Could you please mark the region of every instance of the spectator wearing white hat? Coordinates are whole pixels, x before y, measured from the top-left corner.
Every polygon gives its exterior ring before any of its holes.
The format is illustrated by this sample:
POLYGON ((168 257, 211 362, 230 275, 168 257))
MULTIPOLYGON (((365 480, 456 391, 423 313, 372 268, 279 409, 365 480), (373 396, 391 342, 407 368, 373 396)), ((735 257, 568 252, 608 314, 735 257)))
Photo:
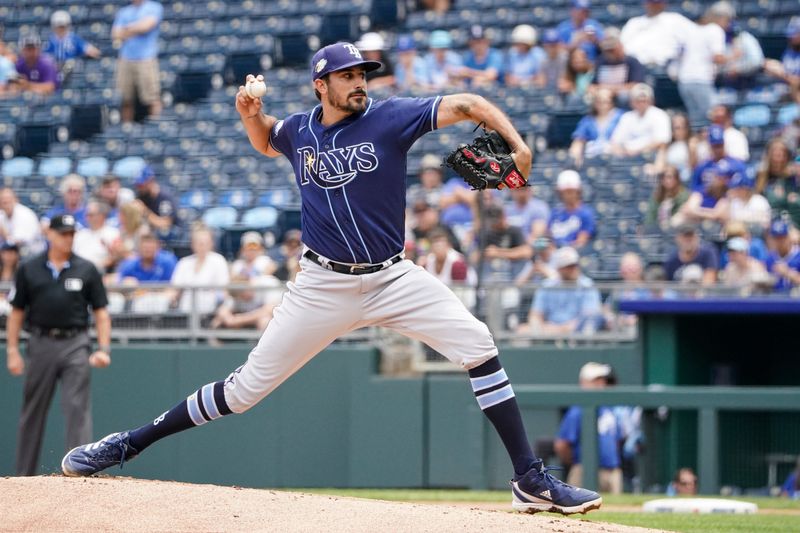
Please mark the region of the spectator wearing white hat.
POLYGON ((611 153, 619 157, 628 157, 641 155, 646 153, 664 151, 671 138, 671 122, 668 114, 654 105, 654 97, 652 88, 644 83, 638 83, 630 91, 631 110, 623 114, 611 138, 611 153))
POLYGON ((43 52, 52 56, 61 68, 67 61, 78 59, 85 57, 96 59, 102 55, 99 49, 73 32, 71 28, 72 23, 70 14, 66 11, 62 10, 57 10, 51 14, 50 23, 52 32, 43 46, 43 52))
POLYGON ((522 24, 515 27, 511 35, 511 46, 507 53, 504 70, 506 85, 514 87, 526 85, 530 85, 535 77, 540 72, 545 56, 544 50, 535 46, 537 41, 537 33, 534 27, 526 24, 522 24))
MULTIPOLYGON (((594 453, 599 453, 598 485, 601 491, 616 494, 622 493, 623 481, 619 443, 624 437, 620 419, 616 415, 614 409, 608 406, 600 406, 597 410, 598 449, 594 453)), ((581 428, 582 408, 578 406, 571 406, 562 419, 554 446, 561 463, 568 469, 567 479, 570 483, 574 481, 579 483, 583 480, 581 440, 581 428)), ((579 375, 579 384, 582 389, 604 389, 610 386, 615 380, 611 365, 589 362, 582 366, 579 375)))
POLYGON ((444 30, 436 30, 430 33, 428 45, 429 51, 425 58, 427 72, 430 83, 433 90, 439 90, 457 87, 461 84, 458 78, 459 71, 463 64, 461 56, 452 49, 452 39, 449 33, 444 30))
POLYGON ((749 255, 750 244, 743 237, 735 237, 728 240, 726 244, 728 255, 728 263, 722 273, 724 285, 736 287, 749 287, 756 283, 764 282, 768 276, 765 265, 757 259, 749 255))
POLYGON ((366 73, 369 89, 376 89, 382 87, 393 86, 395 83, 395 73, 394 64, 385 52, 386 48, 384 39, 379 33, 373 32, 367 32, 355 44, 364 57, 365 60, 378 61, 383 65, 380 68, 366 73))
POLYGON ((557 246, 572 246, 580 248, 586 245, 593 237, 595 233, 595 215, 593 210, 582 202, 582 184, 580 175, 575 170, 564 170, 558 175, 556 187, 561 202, 551 213, 548 225, 550 235, 557 246))
POLYGON ((528 323, 520 326, 520 331, 536 334, 568 334, 577 332, 590 333, 599 329, 602 324, 602 311, 600 294, 594 285, 593 281, 582 273, 579 264, 580 256, 573 247, 562 247, 553 254, 553 265, 559 274, 557 278, 544 280, 542 287, 536 291, 529 314, 528 323))

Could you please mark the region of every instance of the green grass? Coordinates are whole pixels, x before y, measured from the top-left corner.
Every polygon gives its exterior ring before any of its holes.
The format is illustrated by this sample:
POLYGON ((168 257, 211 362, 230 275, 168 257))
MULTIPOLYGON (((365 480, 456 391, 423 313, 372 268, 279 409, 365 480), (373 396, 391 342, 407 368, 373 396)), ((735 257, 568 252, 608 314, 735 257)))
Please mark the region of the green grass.
MULTIPOLYGON (((623 512, 611 510, 601 510, 585 515, 575 515, 572 519, 596 522, 609 522, 686 533, 800 533, 800 514, 714 515, 623 512)), ((434 490, 414 489, 332 489, 300 489, 304 492, 394 501, 439 502, 508 503, 511 496, 508 491, 434 490)), ((771 510, 774 514, 782 510, 799 511, 800 505, 797 501, 778 498, 757 497, 753 498, 733 498, 758 504, 760 510, 771 510)), ((658 495, 604 495, 604 505, 639 506, 647 501, 662 497, 658 495)))

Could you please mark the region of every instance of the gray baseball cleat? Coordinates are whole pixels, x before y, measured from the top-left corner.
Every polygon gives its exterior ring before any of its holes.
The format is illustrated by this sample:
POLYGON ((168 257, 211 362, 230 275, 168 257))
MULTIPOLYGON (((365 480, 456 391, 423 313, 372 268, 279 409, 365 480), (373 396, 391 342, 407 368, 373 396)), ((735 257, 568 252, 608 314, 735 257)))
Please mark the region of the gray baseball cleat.
POLYGON ((585 513, 591 510, 599 509, 602 504, 602 499, 598 493, 586 489, 575 487, 563 482, 547 472, 554 468, 543 467, 539 461, 535 466, 524 475, 511 481, 512 493, 512 507, 516 510, 532 514, 545 511, 560 513, 566 515, 578 513, 585 513))
POLYGON ((71 477, 90 476, 105 469, 118 464, 122 467, 125 461, 135 458, 139 452, 129 445, 129 432, 120 432, 111 434, 96 442, 76 447, 69 451, 62 460, 61 466, 64 474, 71 477))

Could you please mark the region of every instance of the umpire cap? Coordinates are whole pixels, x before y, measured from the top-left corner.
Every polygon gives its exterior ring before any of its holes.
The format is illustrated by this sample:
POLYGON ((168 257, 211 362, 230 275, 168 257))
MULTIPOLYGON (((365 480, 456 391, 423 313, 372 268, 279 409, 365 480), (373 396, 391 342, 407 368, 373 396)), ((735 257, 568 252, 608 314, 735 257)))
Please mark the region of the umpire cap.
POLYGON ((360 51, 353 43, 341 42, 326 46, 315 53, 311 62, 311 70, 312 80, 316 80, 332 72, 346 69, 358 66, 362 66, 368 72, 376 70, 382 67, 382 63, 375 61, 363 59, 360 51))

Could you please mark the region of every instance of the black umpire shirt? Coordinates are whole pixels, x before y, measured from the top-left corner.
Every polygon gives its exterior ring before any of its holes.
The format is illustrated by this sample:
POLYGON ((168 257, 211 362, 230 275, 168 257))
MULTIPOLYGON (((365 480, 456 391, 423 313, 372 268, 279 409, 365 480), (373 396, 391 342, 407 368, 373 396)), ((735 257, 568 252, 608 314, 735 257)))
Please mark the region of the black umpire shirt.
POLYGON ((107 307, 108 301, 100 273, 90 261, 73 254, 60 272, 56 272, 45 252, 23 263, 17 271, 11 304, 14 308, 27 310, 27 321, 31 326, 48 329, 87 328, 89 324, 88 305, 95 309, 107 307))

